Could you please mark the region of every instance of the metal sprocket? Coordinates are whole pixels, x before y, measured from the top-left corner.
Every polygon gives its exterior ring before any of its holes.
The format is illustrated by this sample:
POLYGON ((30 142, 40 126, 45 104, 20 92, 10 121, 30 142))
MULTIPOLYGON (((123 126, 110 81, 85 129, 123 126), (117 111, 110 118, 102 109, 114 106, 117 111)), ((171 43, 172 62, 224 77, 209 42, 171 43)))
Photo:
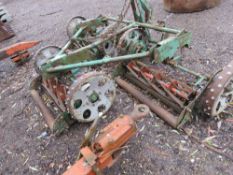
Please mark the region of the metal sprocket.
POLYGON ((233 61, 231 61, 227 66, 223 68, 221 72, 220 72, 215 76, 210 84, 209 84, 202 97, 203 111, 206 115, 214 117, 217 116, 226 110, 226 109, 231 101, 232 103, 233 97, 233 61))
POLYGON ((134 53, 139 53, 139 52, 147 50, 147 46, 148 42, 145 31, 141 30, 143 29, 136 28, 132 28, 123 33, 118 42, 117 47, 120 52, 124 54, 129 53, 133 54, 134 53))
POLYGON ((72 84, 68 93, 68 99, 67 103, 69 111, 74 119, 75 119, 81 122, 90 122, 95 120, 96 118, 101 116, 105 114, 110 108, 111 107, 116 95, 116 89, 114 81, 109 78, 106 74, 99 72, 90 72, 80 76, 76 81, 72 84))

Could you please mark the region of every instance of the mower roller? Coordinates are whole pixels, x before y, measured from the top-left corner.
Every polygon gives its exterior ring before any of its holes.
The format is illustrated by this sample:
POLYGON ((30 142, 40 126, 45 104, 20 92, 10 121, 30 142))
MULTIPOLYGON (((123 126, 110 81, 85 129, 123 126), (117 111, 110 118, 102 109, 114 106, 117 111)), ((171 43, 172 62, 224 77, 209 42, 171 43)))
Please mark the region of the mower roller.
MULTIPOLYGON (((52 100, 53 104, 59 108, 63 121, 70 121, 90 122, 106 113, 110 108, 114 100, 115 94, 115 88, 114 81, 106 73, 92 72, 93 68, 97 69, 97 65, 107 64, 112 72, 112 76, 120 75, 131 80, 145 90, 150 92, 160 101, 170 108, 174 109, 175 114, 168 112, 173 118, 172 123, 176 122, 172 127, 177 127, 187 119, 197 114, 212 116, 220 115, 226 109, 227 105, 232 99, 232 69, 226 68, 211 77, 205 76, 188 69, 179 64, 180 57, 176 55, 179 49, 190 45, 192 36, 190 32, 165 27, 164 23, 154 24, 151 21, 152 10, 146 0, 128 0, 125 4, 118 18, 109 17, 101 15, 93 19, 89 19, 79 16, 72 19, 68 24, 67 28, 68 42, 61 48, 54 46, 50 46, 42 49, 35 55, 35 64, 36 70, 40 77, 39 87, 32 88, 33 92, 44 93, 48 95, 52 100), (171 69, 195 78, 194 82, 187 81, 176 75, 171 76, 171 69), (124 20, 125 16, 130 6, 133 11, 134 20, 124 20), (164 73, 159 70, 157 66, 168 66, 164 73), (213 88, 214 94, 209 93, 213 88), (223 85, 217 90, 219 84, 223 85), (219 80, 219 76, 224 78, 219 80)), ((39 94, 39 101, 43 101, 39 94)), ((60 128, 60 132, 65 129, 60 128)), ((38 98, 34 98, 37 102, 38 98)))

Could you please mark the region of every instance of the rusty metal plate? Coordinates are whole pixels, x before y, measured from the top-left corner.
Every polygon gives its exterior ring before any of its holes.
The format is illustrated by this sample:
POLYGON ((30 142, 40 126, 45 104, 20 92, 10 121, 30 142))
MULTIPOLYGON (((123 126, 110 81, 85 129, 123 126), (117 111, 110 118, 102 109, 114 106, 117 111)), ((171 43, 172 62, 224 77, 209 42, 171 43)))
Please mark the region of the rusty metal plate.
POLYGON ((7 24, 3 23, 0 21, 0 42, 4 40, 6 40, 13 37, 14 36, 15 36, 14 32, 11 27, 7 24))

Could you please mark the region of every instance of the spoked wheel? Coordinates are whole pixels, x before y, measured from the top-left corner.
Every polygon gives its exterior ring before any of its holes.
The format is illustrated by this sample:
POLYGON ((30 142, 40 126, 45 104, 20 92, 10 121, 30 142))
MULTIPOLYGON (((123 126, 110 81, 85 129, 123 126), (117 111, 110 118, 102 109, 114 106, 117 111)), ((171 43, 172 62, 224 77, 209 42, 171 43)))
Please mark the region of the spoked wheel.
POLYGON ((77 17, 72 18, 69 22, 67 26, 67 34, 69 38, 72 38, 73 36, 79 29, 80 28, 79 25, 86 20, 85 18, 81 16, 77 16, 77 17))
POLYGON ((47 61, 51 59, 52 58, 53 58, 58 54, 61 49, 59 47, 55 46, 49 46, 44 48, 43 48, 36 53, 34 57, 35 59, 35 66, 36 72, 40 74, 42 71, 42 66, 47 63, 47 61))
POLYGON ((233 100, 233 61, 223 68, 223 70, 216 75, 213 80, 209 85, 203 95, 203 111, 206 115, 214 117, 219 115, 224 112, 229 105, 233 100))
POLYGON ((116 90, 115 85, 113 80, 112 80, 106 75, 103 73, 92 72, 84 74, 80 77, 71 85, 70 90, 68 94, 68 108, 73 118, 81 122, 90 122, 103 115, 109 110, 112 105, 113 102, 116 95, 116 90))

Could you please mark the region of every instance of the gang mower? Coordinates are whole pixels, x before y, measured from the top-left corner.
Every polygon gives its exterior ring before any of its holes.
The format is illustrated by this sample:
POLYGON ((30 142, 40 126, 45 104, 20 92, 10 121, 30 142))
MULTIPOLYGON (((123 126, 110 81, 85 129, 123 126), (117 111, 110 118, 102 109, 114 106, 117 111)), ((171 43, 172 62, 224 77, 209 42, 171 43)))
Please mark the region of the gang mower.
POLYGON ((39 75, 33 82, 31 88, 32 95, 35 101, 38 105, 47 122, 48 126, 54 131, 59 133, 68 128, 74 121, 85 122, 91 122, 103 115, 109 110, 113 103, 116 93, 115 81, 140 101, 148 105, 155 113, 166 121, 172 126, 176 128, 194 115, 217 116, 224 112, 228 104, 233 100, 233 61, 223 69, 217 72, 211 77, 205 76, 188 69, 179 64, 180 57, 177 55, 177 51, 182 48, 190 46, 191 40, 191 33, 184 30, 179 30, 166 27, 162 22, 156 24, 152 23, 151 17, 152 11, 146 0, 131 0, 126 1, 120 15, 116 18, 104 16, 99 16, 93 19, 89 19, 79 16, 72 19, 68 24, 67 29, 67 34, 70 40, 61 48, 54 46, 49 46, 38 51, 35 57, 35 64, 36 70, 39 75), (157 99, 159 103, 152 102, 136 88, 139 88, 157 99), (134 20, 124 20, 126 14, 130 7, 132 8, 134 20), (111 75, 106 73, 97 71, 99 65, 109 65, 104 67, 111 75), (182 78, 183 74, 186 77, 192 77, 192 81, 182 78), (174 70, 182 74, 178 75, 173 74, 174 70), (130 82, 138 87, 130 87, 129 82, 130 82))

